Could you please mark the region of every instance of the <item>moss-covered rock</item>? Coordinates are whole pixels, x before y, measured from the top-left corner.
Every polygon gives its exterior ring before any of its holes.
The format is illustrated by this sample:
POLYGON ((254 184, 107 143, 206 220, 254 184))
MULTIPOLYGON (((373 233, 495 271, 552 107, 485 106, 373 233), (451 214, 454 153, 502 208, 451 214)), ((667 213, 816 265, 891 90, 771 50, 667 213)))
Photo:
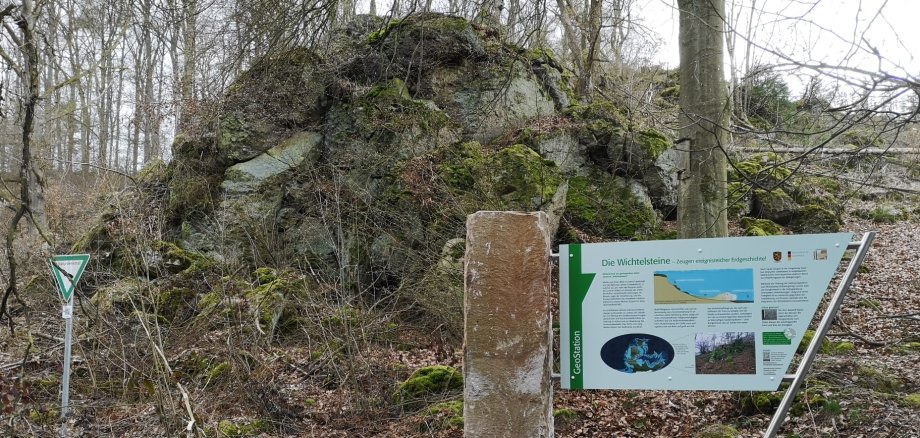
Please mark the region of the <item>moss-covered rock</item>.
POLYGON ((147 282, 138 278, 123 278, 110 285, 97 290, 90 300, 92 304, 96 307, 101 314, 108 314, 117 311, 127 314, 133 310, 135 306, 143 306, 142 297, 152 286, 147 282))
POLYGON ((417 306, 423 310, 426 317, 433 320, 431 326, 440 326, 457 339, 462 339, 464 318, 463 309, 464 286, 463 273, 463 261, 465 242, 463 238, 456 238, 448 241, 442 249, 439 260, 429 268, 418 283, 409 289, 417 306))
POLYGON ((245 293, 246 300, 257 315, 258 330, 270 336, 288 331, 296 326, 299 307, 308 296, 308 289, 310 282, 305 278, 292 271, 276 272, 272 274, 261 267, 256 274, 260 280, 266 280, 273 276, 275 279, 259 285, 245 293))
POLYGON ((153 247, 161 257, 162 269, 172 273, 176 273, 183 272, 191 274, 195 274, 205 272, 216 267, 217 263, 214 259, 206 255, 193 251, 185 249, 174 243, 162 241, 154 241, 153 247))
POLYGON ((756 188, 753 192, 753 205, 752 212, 753 216, 760 218, 768 219, 780 225, 788 225, 792 219, 798 213, 800 208, 786 192, 778 189, 770 191, 756 188))
POLYGON ((570 179, 565 214, 571 224, 580 229, 593 235, 609 238, 635 238, 650 233, 655 227, 657 220, 656 215, 649 202, 645 202, 634 193, 626 181, 605 173, 596 173, 589 177, 577 177, 570 179))
POLYGON ((171 322, 178 318, 191 317, 196 296, 196 291, 186 288, 178 287, 176 288, 170 288, 163 291, 158 294, 155 301, 156 307, 156 314, 165 320, 171 322))
POLYGON ((529 206, 531 210, 538 209, 551 200, 560 182, 559 170, 552 162, 544 160, 533 150, 523 145, 518 144, 488 155, 483 159, 483 165, 477 173, 477 179, 474 187, 493 199, 499 200, 509 206, 516 206, 520 207, 529 206))
POLYGON ((760 153, 752 156, 745 160, 736 163, 728 169, 728 178, 729 182, 743 182, 756 188, 771 190, 779 186, 791 176, 794 171, 785 164, 785 160, 777 154, 773 153, 760 153))
POLYGON ((249 160, 275 146, 295 132, 306 129, 321 122, 328 103, 324 78, 318 72, 319 57, 304 48, 298 48, 274 54, 259 60, 233 83, 221 102, 216 145, 220 161, 230 164, 249 160))
POLYGON ((746 236, 767 236, 780 235, 784 234, 782 227, 768 219, 759 219, 748 217, 742 217, 740 223, 746 236))
POLYGON ((819 233, 827 233, 840 231, 842 224, 838 216, 831 211, 823 207, 816 205, 807 205, 796 212, 789 223, 790 228, 798 234, 819 233))
POLYGON ((411 410, 417 409, 433 397, 444 397, 444 395, 461 391, 463 387, 463 376, 460 371, 452 367, 441 365, 422 367, 417 370, 405 381, 399 385, 394 396, 394 400, 402 409, 411 410))
POLYGON ((731 218, 737 218, 751 214, 753 199, 751 186, 743 182, 734 181, 728 183, 727 190, 728 200, 727 198, 728 216, 731 218))

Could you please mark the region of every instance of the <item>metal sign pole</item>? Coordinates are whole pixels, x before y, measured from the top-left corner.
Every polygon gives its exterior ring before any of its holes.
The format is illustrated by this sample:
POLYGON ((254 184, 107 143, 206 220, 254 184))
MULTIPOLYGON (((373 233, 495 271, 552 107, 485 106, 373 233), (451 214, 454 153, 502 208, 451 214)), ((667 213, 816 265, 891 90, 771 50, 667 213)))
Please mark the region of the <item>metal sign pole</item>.
POLYGON ((864 234, 860 242, 852 242, 848 245, 848 249, 856 249, 857 253, 849 264, 839 285, 831 299, 827 309, 817 327, 814 336, 794 374, 784 376, 783 380, 791 382, 765 433, 764 438, 774 438, 781 427, 798 391, 811 367, 822 342, 840 308, 844 298, 859 268, 865 259, 877 232, 872 231, 864 234))
POLYGON ((69 386, 71 367, 71 350, 73 323, 73 295, 69 300, 63 305, 62 316, 65 320, 64 351, 62 385, 61 408, 62 430, 63 434, 65 421, 69 413, 69 386))

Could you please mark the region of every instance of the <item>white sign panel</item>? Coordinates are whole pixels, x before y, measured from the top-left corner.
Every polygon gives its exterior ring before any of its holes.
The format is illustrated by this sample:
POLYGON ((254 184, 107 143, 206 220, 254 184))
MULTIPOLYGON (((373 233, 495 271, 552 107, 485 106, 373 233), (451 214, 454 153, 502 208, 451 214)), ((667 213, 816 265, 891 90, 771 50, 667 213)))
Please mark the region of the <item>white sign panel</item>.
POLYGON ((578 389, 776 390, 838 266, 852 235, 848 233, 830 234, 564 245, 560 246, 561 387, 578 389))

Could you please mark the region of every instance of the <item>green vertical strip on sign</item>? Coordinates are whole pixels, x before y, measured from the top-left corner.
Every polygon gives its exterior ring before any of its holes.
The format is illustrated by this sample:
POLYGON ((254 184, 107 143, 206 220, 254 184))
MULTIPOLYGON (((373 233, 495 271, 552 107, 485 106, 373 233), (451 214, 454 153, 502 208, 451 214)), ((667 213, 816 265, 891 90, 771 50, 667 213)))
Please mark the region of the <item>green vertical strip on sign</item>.
POLYGON ((583 389, 584 358, 583 349, 583 302, 587 294, 595 275, 594 273, 582 273, 582 245, 574 244, 569 246, 570 263, 569 268, 569 321, 570 383, 570 389, 583 389))

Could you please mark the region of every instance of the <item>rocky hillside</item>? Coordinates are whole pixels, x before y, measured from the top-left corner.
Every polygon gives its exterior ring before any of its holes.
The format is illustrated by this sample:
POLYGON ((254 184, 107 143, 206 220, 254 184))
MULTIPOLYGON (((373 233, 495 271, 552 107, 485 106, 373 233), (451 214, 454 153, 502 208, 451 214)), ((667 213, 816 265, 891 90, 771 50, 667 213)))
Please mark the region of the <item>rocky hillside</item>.
MULTIPOLYGON (((462 328, 462 263, 466 215, 479 210, 543 210, 554 219, 557 242, 671 238, 681 157, 663 123, 633 117, 620 103, 602 99, 582 104, 573 96, 568 74, 549 51, 529 51, 502 42, 495 31, 449 16, 425 14, 388 22, 364 16, 338 31, 324 52, 295 48, 262 58, 231 85, 224 97, 194 114, 195 122, 174 140, 172 162, 151 164, 136 180, 136 189, 104 196, 105 213, 65 250, 93 254, 82 285, 74 386, 75 414, 70 426, 88 436, 176 436, 188 432, 208 436, 427 436, 457 435, 458 354, 462 328)), ((799 172, 777 154, 736 157, 730 173, 730 214, 749 235, 839 230, 850 186, 833 178, 799 172)), ((52 336, 32 341, 42 353, 28 369, 30 399, 11 431, 53 435, 55 390, 60 383, 51 363, 52 336)), ((674 84, 665 80, 657 84, 664 109, 673 109, 674 84)), ((561 413, 560 430, 576 436, 578 414, 561 413)), ((16 337, 2 341, 7 351, 20 351, 28 343, 16 337)), ((56 304, 46 300, 31 305, 53 312, 56 304)), ((894 213, 899 221, 917 213, 904 208, 894 213)), ((566 410, 578 411, 577 399, 565 399, 566 410)), ((52 286, 37 276, 31 290, 52 286)))

